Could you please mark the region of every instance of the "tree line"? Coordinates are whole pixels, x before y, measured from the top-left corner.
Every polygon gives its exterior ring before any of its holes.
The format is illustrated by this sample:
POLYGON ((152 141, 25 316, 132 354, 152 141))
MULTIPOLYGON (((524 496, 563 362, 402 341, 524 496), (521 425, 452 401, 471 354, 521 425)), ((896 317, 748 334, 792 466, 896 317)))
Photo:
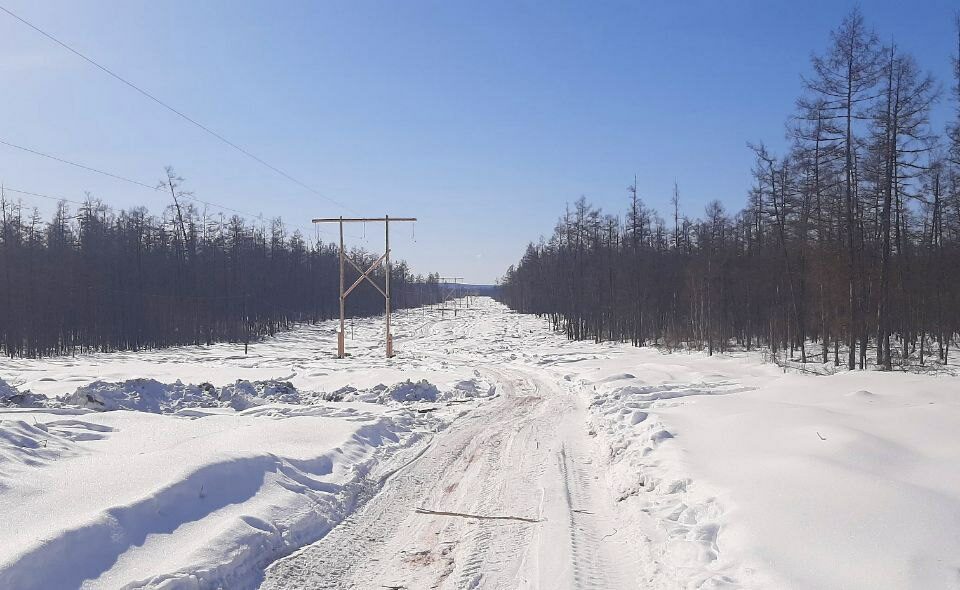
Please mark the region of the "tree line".
POLYGON ((514 310, 548 316, 554 327, 573 339, 612 340, 723 350, 731 346, 768 348, 804 362, 819 362, 855 368, 947 362, 960 328, 960 191, 960 15, 957 20, 957 55, 953 57, 954 80, 948 95, 955 109, 945 130, 934 129, 929 112, 943 94, 940 84, 897 44, 883 44, 855 8, 832 33, 828 49, 814 58, 787 128, 789 148, 778 156, 761 143, 748 144, 754 155, 753 182, 744 209, 730 214, 719 201, 712 201, 698 220, 680 214, 680 193, 675 187, 668 221, 644 205, 635 185, 629 187, 629 206, 623 219, 602 212, 582 198, 560 218, 552 236, 528 247, 519 263, 509 268, 502 280, 500 298, 514 310))
MULTIPOLYGON (((202 210, 181 189, 182 180, 169 169, 164 183, 174 203, 157 218, 141 207, 117 212, 90 197, 73 212, 61 201, 49 221, 44 221, 38 213, 0 195, 0 347, 7 356, 38 357, 92 351, 132 350, 220 342, 248 342, 305 321, 312 323, 339 316, 339 245, 310 241, 298 231, 290 233, 280 219, 258 225, 235 215, 228 218, 202 210)), ((437 302, 442 295, 438 275, 415 276, 404 261, 391 265, 391 301, 395 309, 437 302)), ((348 316, 367 316, 383 313, 384 297, 365 281, 346 300, 348 316)), ((377 257, 359 249, 346 252, 362 268, 367 268, 377 257)), ((347 280, 351 282, 360 275, 348 267, 347 280)), ((384 273, 382 266, 373 276, 382 284, 384 273)))

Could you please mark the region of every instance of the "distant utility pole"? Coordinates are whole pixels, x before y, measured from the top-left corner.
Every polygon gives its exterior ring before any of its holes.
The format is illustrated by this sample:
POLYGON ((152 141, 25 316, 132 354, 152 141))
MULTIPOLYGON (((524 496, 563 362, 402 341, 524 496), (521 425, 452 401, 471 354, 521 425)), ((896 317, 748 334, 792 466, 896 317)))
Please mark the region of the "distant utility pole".
POLYGON ((446 288, 442 290, 441 309, 441 316, 443 317, 446 307, 448 301, 451 302, 451 306, 456 318, 459 302, 458 297, 460 294, 461 285, 458 283, 464 279, 461 277, 439 277, 440 284, 445 286, 446 288))
POLYGON ((338 223, 340 240, 339 251, 340 275, 340 297, 339 301, 340 321, 338 336, 338 358, 345 358, 345 301, 348 295, 365 280, 375 287, 385 298, 386 328, 385 342, 387 359, 393 357, 393 344, 391 330, 391 287, 390 278, 391 272, 389 234, 390 222, 416 222, 417 218, 392 218, 388 216, 377 218, 321 218, 313 219, 312 223, 338 223), (350 258, 345 256, 343 223, 366 223, 368 222, 383 222, 385 226, 385 252, 365 271, 361 270, 359 266, 350 258), (348 289, 344 290, 345 284, 345 261, 349 262, 360 274, 358 278, 348 289), (371 278, 371 273, 382 264, 384 265, 385 273, 385 282, 383 289, 371 278))

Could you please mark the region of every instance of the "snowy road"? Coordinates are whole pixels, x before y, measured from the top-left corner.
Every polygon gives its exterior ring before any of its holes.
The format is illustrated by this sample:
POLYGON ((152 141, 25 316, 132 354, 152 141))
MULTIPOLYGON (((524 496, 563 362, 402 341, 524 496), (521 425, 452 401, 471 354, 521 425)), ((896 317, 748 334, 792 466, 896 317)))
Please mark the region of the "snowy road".
POLYGON ((598 588, 630 588, 636 578, 626 546, 619 540, 612 496, 598 481, 598 470, 593 467, 597 448, 587 433, 583 402, 550 373, 481 363, 484 377, 502 384, 499 400, 438 437, 421 457, 400 471, 372 501, 319 542, 271 567, 262 588, 598 588))
POLYGON ((498 384, 500 396, 436 437, 420 457, 399 470, 378 495, 319 542, 271 566, 261 588, 584 588, 632 588, 637 577, 624 538, 618 539, 613 497, 599 479, 598 446, 587 432, 585 401, 561 372, 539 367, 524 351, 524 339, 531 337, 529 322, 493 311, 497 308, 486 305, 442 321, 427 321, 404 346, 420 358, 473 368, 484 380, 498 384))

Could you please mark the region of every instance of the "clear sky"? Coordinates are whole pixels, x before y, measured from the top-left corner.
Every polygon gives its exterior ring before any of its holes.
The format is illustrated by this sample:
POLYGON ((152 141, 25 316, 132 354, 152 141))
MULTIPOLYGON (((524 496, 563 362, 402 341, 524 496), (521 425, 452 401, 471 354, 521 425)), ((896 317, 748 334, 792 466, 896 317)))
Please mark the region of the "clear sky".
MULTIPOLYGON (((748 140, 784 148, 784 121, 791 112, 812 52, 825 50, 830 32, 854 4, 846 0, 633 2, 425 1, 68 1, 0 0, 6 7, 330 197, 365 215, 418 216, 415 240, 409 227, 395 230, 394 255, 409 260, 415 271, 465 277, 468 282, 492 282, 521 255, 526 243, 550 232, 565 203, 584 195, 608 211, 623 212, 634 173, 644 201, 666 213, 674 179, 680 184, 682 211, 696 217, 713 198, 738 211, 751 181, 748 140)), ((153 184, 172 164, 198 197, 309 228, 310 217, 349 213, 256 164, 0 12, 0 138, 153 184)), ((934 120, 941 125, 949 113, 950 57, 957 47, 952 22, 956 1, 892 2, 860 2, 868 22, 885 39, 893 39, 943 82, 945 94, 934 120)), ((11 187, 77 199, 87 190, 118 208, 144 204, 157 213, 167 204, 162 195, 0 146, 0 181, 11 187)), ((376 248, 380 234, 376 227, 352 228, 352 243, 376 248)), ((29 196, 23 200, 48 212, 51 204, 29 196)))

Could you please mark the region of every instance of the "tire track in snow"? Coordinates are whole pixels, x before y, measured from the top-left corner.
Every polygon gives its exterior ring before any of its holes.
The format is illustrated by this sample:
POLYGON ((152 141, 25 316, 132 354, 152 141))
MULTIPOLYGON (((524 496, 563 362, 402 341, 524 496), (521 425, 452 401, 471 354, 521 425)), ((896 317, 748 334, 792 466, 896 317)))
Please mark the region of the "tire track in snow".
POLYGON ((440 322, 429 327, 431 332, 447 330, 440 355, 446 363, 475 367, 499 387, 501 395, 436 436, 421 456, 398 470, 377 495, 319 542, 273 565, 268 570, 262 588, 374 588, 381 587, 457 589, 466 588, 536 588, 593 590, 637 587, 632 560, 620 544, 608 538, 616 523, 615 507, 607 491, 592 475, 595 442, 586 433, 585 408, 556 371, 516 358, 508 343, 487 340, 483 355, 465 345, 475 326, 460 326, 458 322, 440 322), (465 515, 516 516, 541 522, 475 519, 451 514, 417 514, 416 508, 465 515))
POLYGON ((462 519, 448 516, 416 514, 415 508, 434 509, 459 488, 466 488, 465 504, 440 508, 479 514, 501 514, 515 506, 505 500, 508 481, 496 475, 504 463, 502 453, 509 445, 509 438, 522 430, 536 406, 525 412, 516 412, 516 406, 532 406, 522 398, 506 395, 496 402, 492 411, 465 418, 463 423, 437 437, 422 456, 397 472, 378 495, 319 542, 273 565, 267 572, 263 588, 326 588, 365 587, 372 583, 410 587, 441 587, 447 577, 455 574, 456 588, 475 586, 492 570, 498 570, 505 559, 504 550, 523 543, 524 529, 535 525, 528 523, 469 522, 454 524, 448 521, 462 519), (403 533, 410 531, 412 523, 413 532, 433 532, 432 547, 412 547, 416 542, 403 533), (393 580, 394 571, 433 578, 411 586, 408 579, 393 580), (456 540, 441 547, 438 541, 444 537, 456 540), (357 560, 360 555, 374 556, 365 561, 357 560))

